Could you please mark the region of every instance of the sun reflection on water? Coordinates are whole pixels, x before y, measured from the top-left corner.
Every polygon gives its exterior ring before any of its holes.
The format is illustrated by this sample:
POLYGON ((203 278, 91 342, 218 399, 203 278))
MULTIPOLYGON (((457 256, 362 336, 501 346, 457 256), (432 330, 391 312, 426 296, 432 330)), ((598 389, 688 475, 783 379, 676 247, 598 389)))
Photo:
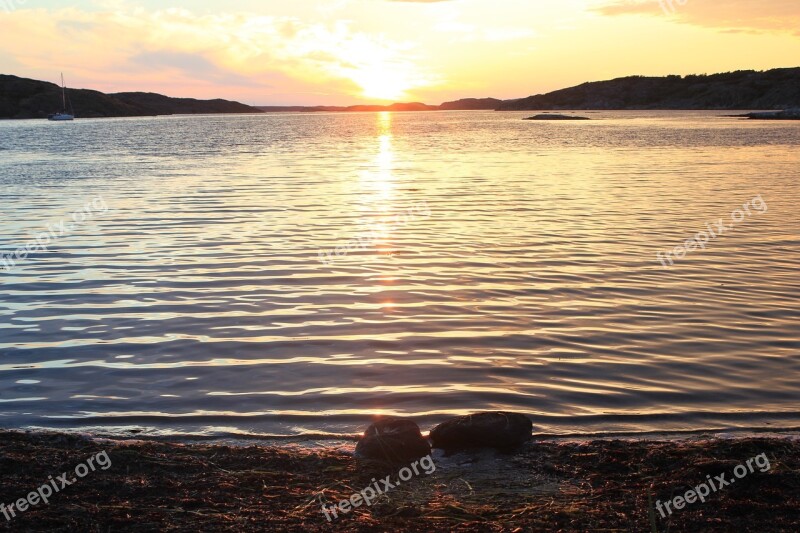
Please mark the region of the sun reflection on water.
POLYGON ((392 256, 390 243, 393 227, 388 221, 396 209, 395 179, 394 175, 396 154, 394 149, 392 128, 393 116, 392 112, 381 112, 376 114, 376 129, 377 151, 372 158, 367 169, 360 174, 360 181, 365 198, 363 206, 364 215, 361 221, 362 226, 374 237, 374 244, 381 255, 392 256))
POLYGON ((377 211, 388 211, 388 205, 393 196, 393 174, 395 159, 395 155, 393 147, 392 122, 392 112, 381 112, 377 115, 377 132, 378 150, 371 162, 368 169, 361 173, 361 180, 367 191, 374 193, 377 211))

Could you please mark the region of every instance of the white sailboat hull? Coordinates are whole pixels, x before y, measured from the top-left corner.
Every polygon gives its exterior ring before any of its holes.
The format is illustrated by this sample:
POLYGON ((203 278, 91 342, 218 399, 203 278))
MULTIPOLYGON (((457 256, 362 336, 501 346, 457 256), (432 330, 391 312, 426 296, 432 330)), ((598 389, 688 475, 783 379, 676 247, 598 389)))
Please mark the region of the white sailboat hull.
MULTIPOLYGON (((47 117, 49 121, 74 121, 74 115, 67 112, 67 102, 66 85, 65 85, 63 73, 61 75, 62 103, 61 111, 51 114, 47 117)), ((75 113, 71 108, 71 103, 69 109, 71 113, 75 113)))
POLYGON ((74 120, 74 116, 73 115, 58 113, 48 116, 48 120, 53 121, 70 121, 74 120))

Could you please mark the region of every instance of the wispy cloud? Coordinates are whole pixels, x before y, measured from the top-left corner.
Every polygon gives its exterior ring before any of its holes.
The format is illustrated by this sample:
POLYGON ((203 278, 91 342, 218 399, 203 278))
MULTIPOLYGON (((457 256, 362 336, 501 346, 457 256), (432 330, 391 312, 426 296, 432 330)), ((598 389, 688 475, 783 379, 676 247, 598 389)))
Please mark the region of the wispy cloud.
POLYGON ((0 54, 11 57, 29 72, 68 71, 86 85, 106 90, 130 89, 131 73, 136 72, 136 82, 149 88, 161 86, 166 79, 175 90, 185 87, 195 92, 213 87, 216 95, 226 86, 235 94, 247 94, 257 100, 260 88, 267 95, 278 82, 286 92, 307 92, 319 89, 320 84, 334 92, 349 94, 356 99, 366 96, 381 97, 380 91, 390 92, 388 86, 375 87, 375 83, 391 82, 398 92, 430 84, 434 77, 421 71, 415 62, 414 44, 352 30, 347 21, 310 22, 291 17, 260 16, 247 13, 198 15, 188 10, 175 8, 153 11, 125 6, 112 11, 82 11, 75 8, 63 8, 43 14, 42 10, 20 9, 0 19, 0 54))
MULTIPOLYGON (((800 34, 800 3, 796 0, 689 0, 670 12, 669 17, 679 22, 701 26, 739 32, 759 32, 782 31, 800 34)), ((608 16, 635 15, 648 15, 666 17, 659 0, 619 0, 594 8, 595 11, 608 16)))

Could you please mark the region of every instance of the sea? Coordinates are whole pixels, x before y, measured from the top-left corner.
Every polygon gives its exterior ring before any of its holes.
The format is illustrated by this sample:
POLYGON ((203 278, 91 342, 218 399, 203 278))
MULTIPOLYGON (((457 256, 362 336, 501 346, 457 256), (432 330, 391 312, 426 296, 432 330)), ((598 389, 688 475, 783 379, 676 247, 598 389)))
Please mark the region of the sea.
POLYGON ((536 435, 557 437, 782 432, 800 427, 800 123, 746 120, 721 111, 580 111, 589 121, 525 121, 534 112, 452 112, 388 113, 290 113, 75 120, 70 123, 25 120, 0 122, 0 427, 176 438, 340 439, 359 433, 377 414, 411 417, 425 430, 448 417, 489 410, 516 411, 531 417, 536 435))

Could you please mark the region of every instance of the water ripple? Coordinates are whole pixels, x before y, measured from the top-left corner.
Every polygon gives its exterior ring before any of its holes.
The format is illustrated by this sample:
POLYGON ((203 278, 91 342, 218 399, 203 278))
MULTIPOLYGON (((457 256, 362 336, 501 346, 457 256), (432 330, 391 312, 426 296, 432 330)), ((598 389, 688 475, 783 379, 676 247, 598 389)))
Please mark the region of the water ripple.
POLYGON ((449 416, 486 408, 527 412, 542 434, 591 434, 780 429, 800 426, 797 404, 800 239, 799 128, 793 123, 767 124, 715 117, 713 113, 601 112, 589 123, 552 124, 524 122, 518 113, 438 113, 176 117, 75 121, 68 135, 42 121, 1 122, 0 199, 4 204, 0 249, 8 256, 97 197, 108 205, 5 272, 0 264, 0 425, 199 435, 350 435, 373 414, 413 415, 425 426, 449 416), (665 270, 656 258, 760 194, 769 206, 665 270), (320 252, 331 252, 330 265, 320 261, 320 252))

